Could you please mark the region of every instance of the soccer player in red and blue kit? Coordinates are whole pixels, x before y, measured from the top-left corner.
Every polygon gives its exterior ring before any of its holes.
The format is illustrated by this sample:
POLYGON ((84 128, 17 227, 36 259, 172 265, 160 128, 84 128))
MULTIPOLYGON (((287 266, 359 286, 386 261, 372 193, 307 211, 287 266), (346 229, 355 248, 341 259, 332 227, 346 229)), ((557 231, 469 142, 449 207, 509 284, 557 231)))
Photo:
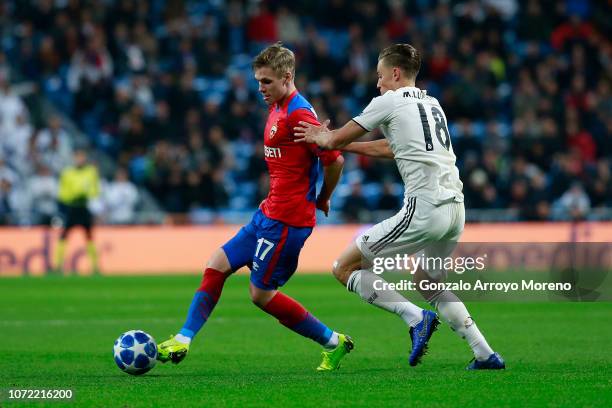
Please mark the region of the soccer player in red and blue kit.
POLYGON ((316 146, 294 142, 293 128, 301 121, 319 125, 314 109, 294 86, 295 60, 293 52, 278 43, 263 50, 254 60, 253 69, 260 91, 269 107, 269 113, 264 132, 265 159, 270 173, 270 191, 249 224, 245 225, 235 236, 213 254, 207 265, 200 288, 195 293, 184 325, 178 334, 158 345, 158 361, 179 363, 187 354, 191 341, 207 321, 220 297, 226 278, 244 265, 250 268, 250 293, 252 301, 264 311, 277 318, 281 324, 301 335, 315 341, 324 347, 323 360, 316 370, 329 371, 339 368, 340 360, 354 347, 351 338, 332 330, 322 323, 295 300, 277 290, 285 284, 297 268, 299 253, 316 223, 316 208, 328 214, 331 195, 342 173, 343 158, 338 151, 322 150, 316 146), (319 160, 324 166, 324 181, 320 194, 316 195, 319 160))

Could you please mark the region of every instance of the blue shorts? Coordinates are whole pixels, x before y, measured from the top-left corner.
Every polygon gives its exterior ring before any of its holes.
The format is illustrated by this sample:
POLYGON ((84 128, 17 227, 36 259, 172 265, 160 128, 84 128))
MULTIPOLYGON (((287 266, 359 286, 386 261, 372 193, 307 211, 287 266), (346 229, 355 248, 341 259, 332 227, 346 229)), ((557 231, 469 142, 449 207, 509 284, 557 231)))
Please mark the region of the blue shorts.
POLYGON ((229 260, 232 270, 236 270, 247 265, 251 270, 250 280, 256 287, 266 290, 273 290, 285 284, 295 271, 297 267, 299 254, 306 240, 312 232, 312 227, 293 227, 265 216, 259 209, 254 215, 250 223, 242 227, 238 233, 222 247, 229 260))

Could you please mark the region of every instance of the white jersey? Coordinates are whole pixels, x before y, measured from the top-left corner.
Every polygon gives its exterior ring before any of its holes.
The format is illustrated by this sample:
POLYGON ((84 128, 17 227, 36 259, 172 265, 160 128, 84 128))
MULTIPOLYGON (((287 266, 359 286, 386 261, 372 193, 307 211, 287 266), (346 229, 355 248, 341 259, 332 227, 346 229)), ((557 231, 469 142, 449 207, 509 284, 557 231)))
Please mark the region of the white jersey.
POLYGON ((387 91, 384 95, 374 98, 361 114, 352 119, 367 131, 380 127, 390 146, 405 187, 405 203, 409 197, 415 196, 436 205, 448 202, 463 202, 462 185, 459 176, 459 172, 455 164, 456 157, 453 151, 445 115, 437 99, 427 95, 426 91, 413 87, 405 87, 392 91, 387 91))

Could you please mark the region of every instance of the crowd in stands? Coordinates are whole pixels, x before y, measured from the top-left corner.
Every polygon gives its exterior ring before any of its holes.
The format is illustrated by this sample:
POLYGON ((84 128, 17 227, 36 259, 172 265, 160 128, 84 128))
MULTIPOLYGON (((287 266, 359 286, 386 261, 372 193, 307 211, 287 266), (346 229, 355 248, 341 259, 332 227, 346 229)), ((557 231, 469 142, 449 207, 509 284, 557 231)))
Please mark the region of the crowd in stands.
MULTIPOLYGON (((63 128, 61 118, 55 115, 49 115, 46 127, 35 129, 31 124, 27 107, 21 99, 10 87, 8 81, 8 69, 0 67, 0 225, 30 225, 34 224, 49 225, 59 222, 58 211, 58 179, 62 170, 71 165, 73 149, 71 138, 63 128)), ((103 180, 102 193, 92 204, 92 209, 102 222, 119 224, 130 223, 134 221, 134 211, 139 201, 139 194, 135 185, 130 182, 125 169, 119 168, 114 180, 103 180)))
MULTIPOLYGON (((77 124, 95 148, 115 157, 120 167, 116 181, 147 188, 168 213, 190 213, 193 222, 210 222, 231 211, 252 211, 265 196, 269 185, 263 155, 262 132, 266 111, 251 73, 250 60, 262 47, 279 40, 295 51, 297 59, 296 86, 312 103, 320 118, 330 118, 337 127, 354 117, 377 94, 375 69, 379 50, 392 43, 409 42, 422 51, 423 65, 416 85, 439 99, 447 116, 469 209, 513 209, 515 220, 555 220, 592 218, 598 208, 612 207, 612 95, 612 17, 603 2, 588 0, 501 0, 373 1, 329 0, 262 1, 10 0, 0 3, 0 73, 0 147, 0 218, 12 208, 23 208, 23 195, 10 196, 19 174, 30 190, 47 198, 53 189, 53 177, 69 158, 70 143, 57 116, 50 118, 44 129, 34 129, 27 123, 27 111, 8 85, 9 66, 24 79, 36 82, 43 96, 77 124)), ((382 161, 346 154, 345 174, 333 203, 345 222, 371 222, 373 210, 396 211, 401 204, 403 187, 393 161, 382 161)), ((52 214, 52 199, 34 201, 40 214, 52 214)), ((114 221, 130 222, 129 210, 114 221)))

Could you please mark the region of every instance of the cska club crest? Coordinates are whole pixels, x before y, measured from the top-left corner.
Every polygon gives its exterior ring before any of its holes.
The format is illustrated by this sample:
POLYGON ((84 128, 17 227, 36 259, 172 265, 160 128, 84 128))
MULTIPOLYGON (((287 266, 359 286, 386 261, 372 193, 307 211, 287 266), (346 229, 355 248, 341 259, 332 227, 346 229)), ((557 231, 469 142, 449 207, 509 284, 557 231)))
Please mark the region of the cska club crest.
POLYGON ((275 123, 271 128, 269 134, 269 138, 272 139, 275 135, 277 131, 277 123, 275 123))

